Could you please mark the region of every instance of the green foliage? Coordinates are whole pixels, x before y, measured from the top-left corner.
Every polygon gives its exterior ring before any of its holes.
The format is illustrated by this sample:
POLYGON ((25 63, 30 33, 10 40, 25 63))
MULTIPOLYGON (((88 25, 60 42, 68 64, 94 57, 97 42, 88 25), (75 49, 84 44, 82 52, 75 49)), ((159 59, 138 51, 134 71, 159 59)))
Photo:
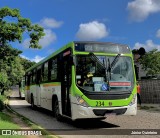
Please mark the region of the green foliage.
POLYGON ((132 52, 134 54, 138 54, 138 52, 139 54, 138 49, 133 49, 132 52))
POLYGON ((24 69, 21 63, 21 60, 19 56, 17 55, 22 52, 9 46, 1 46, 0 49, 0 55, 6 54, 5 55, 7 56, 4 56, 0 57, 0 89, 3 94, 5 89, 6 90, 10 88, 9 87, 18 83, 22 78, 24 74, 24 69))
POLYGON ((22 36, 24 32, 30 33, 29 34, 30 38, 31 38, 30 42, 30 46, 28 47, 35 48, 41 48, 41 47, 38 42, 39 42, 40 39, 45 35, 42 27, 36 24, 34 25, 32 25, 30 20, 25 18, 21 17, 20 13, 18 9, 11 9, 8 7, 3 7, 5 8, 0 8, 0 46, 8 45, 9 42, 12 42, 19 41, 21 44, 22 40, 22 36), (14 21, 10 22, 6 20, 6 17, 10 17, 14 19, 14 21))
POLYGON ((142 56, 140 60, 139 60, 143 67, 143 69, 147 71, 147 75, 151 75, 160 74, 160 51, 157 50, 157 49, 153 49, 155 50, 152 50, 148 52, 144 55, 142 56))
POLYGON ((31 67, 35 64, 37 63, 35 62, 33 62, 24 58, 20 57, 21 63, 25 71, 31 67))
POLYGON ((142 47, 138 49, 133 49, 132 52, 134 54, 139 54, 141 56, 145 55, 146 52, 144 48, 142 47))
POLYGON ((1 84, 0 85, 5 85, 6 81, 7 83, 8 77, 6 71, 4 71, 4 70, 0 72, 0 82, 1 84))
POLYGON ((21 17, 20 13, 18 9, 12 9, 8 7, 3 7, 5 8, 0 8, 0 90, 1 94, 4 94, 4 91, 8 89, 11 86, 16 84, 21 81, 25 71, 27 69, 35 63, 33 63, 27 60, 20 58, 19 55, 23 52, 14 48, 13 48, 9 45, 11 41, 12 42, 19 41, 21 44, 22 40, 22 37, 24 33, 28 33, 30 37, 30 46, 28 47, 34 48, 38 48, 42 47, 39 44, 39 40, 45 35, 42 27, 36 24, 32 24, 30 20, 26 18, 21 17))

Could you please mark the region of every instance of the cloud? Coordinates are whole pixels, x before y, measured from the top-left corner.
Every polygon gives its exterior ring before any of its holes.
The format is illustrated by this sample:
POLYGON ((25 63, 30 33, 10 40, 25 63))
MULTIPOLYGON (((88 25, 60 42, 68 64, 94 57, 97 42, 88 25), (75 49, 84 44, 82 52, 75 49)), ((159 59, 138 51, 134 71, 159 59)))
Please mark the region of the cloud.
POLYGON ((94 21, 92 22, 81 24, 79 25, 79 29, 77 33, 76 32, 76 37, 80 39, 81 40, 96 40, 101 39, 107 36, 108 36, 109 33, 105 25, 106 24, 100 23, 98 21, 94 21))
MULTIPOLYGON (((42 39, 40 39, 39 43, 42 47, 43 48, 48 46, 52 43, 53 43, 57 40, 57 36, 56 35, 52 30, 52 29, 61 27, 63 23, 62 21, 57 21, 53 18, 42 18, 44 19, 40 20, 41 21, 36 24, 38 24, 42 26, 43 26, 45 35, 42 39)), ((30 39, 28 38, 27 38, 23 41, 22 45, 26 48, 29 48, 30 43, 30 39)))
POLYGON ((33 58, 29 58, 23 55, 20 55, 21 57, 31 61, 33 61, 37 63, 45 58, 46 57, 42 57, 37 55, 33 58))
POLYGON ((51 31, 53 30, 48 29, 44 29, 45 36, 41 39, 40 39, 39 43, 42 47, 46 47, 52 43, 56 41, 57 37, 55 33, 53 32, 51 31))
POLYGON ((148 40, 144 43, 146 44, 142 44, 138 42, 136 43, 135 44, 135 45, 133 49, 139 49, 141 47, 145 48, 145 49, 147 52, 154 49, 158 49, 160 52, 160 45, 156 44, 154 44, 152 40, 148 40))
POLYGON ((32 59, 30 60, 33 61, 37 63, 38 62, 45 58, 46 57, 42 57, 37 55, 32 59))
POLYGON ((135 0, 133 1, 128 3, 127 9, 129 12, 129 17, 131 21, 135 21, 140 22, 144 20, 151 14, 155 13, 160 12, 160 0, 135 0))
POLYGON ((26 39, 22 42, 23 47, 25 48, 29 48, 30 43, 30 39, 28 38, 26 39))
MULTIPOLYGON (((42 47, 43 48, 48 46, 52 43, 54 43, 57 39, 57 37, 55 33, 50 29, 44 29, 45 36, 41 39, 40 39, 39 43, 42 47)), ((30 39, 28 38, 24 40, 22 44, 25 48, 28 48, 30 44, 30 39)))
POLYGON ((160 38, 160 29, 158 29, 156 33, 156 37, 159 38, 160 38))
POLYGON ((57 21, 53 18, 43 18, 40 22, 39 24, 45 28, 58 28, 62 26, 63 22, 64 21, 57 21))

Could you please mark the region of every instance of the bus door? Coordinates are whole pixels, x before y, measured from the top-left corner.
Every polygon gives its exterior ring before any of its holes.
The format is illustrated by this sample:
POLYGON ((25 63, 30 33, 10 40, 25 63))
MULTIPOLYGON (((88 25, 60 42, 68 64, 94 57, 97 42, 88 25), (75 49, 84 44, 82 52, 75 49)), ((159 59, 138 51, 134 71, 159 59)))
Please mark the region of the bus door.
POLYGON ((36 92, 37 101, 37 105, 40 106, 41 94, 41 85, 40 87, 41 79, 41 69, 38 69, 37 72, 37 79, 36 92))
POLYGON ((61 79, 61 94, 62 110, 62 114, 66 115, 67 116, 71 117, 71 108, 70 99, 69 95, 70 93, 69 89, 70 91, 71 81, 71 65, 69 61, 70 60, 70 52, 67 51, 67 52, 64 53, 63 56, 61 67, 61 76, 62 74, 61 79), (69 54, 67 55, 64 54, 68 52, 69 54))

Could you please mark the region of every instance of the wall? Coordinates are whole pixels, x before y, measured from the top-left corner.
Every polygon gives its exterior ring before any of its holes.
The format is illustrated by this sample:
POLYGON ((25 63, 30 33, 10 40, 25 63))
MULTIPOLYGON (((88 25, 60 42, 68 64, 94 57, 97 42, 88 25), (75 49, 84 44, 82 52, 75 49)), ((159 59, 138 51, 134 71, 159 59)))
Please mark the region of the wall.
POLYGON ((141 97, 142 103, 160 103, 160 80, 143 80, 139 81, 139 83, 141 87, 141 97))

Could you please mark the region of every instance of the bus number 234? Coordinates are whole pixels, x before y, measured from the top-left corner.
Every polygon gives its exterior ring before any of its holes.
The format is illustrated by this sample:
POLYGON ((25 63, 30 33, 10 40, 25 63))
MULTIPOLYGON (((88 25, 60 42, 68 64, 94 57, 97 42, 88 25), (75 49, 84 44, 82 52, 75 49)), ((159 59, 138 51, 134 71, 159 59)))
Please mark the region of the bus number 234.
POLYGON ((96 106, 104 106, 104 101, 96 101, 96 106))

